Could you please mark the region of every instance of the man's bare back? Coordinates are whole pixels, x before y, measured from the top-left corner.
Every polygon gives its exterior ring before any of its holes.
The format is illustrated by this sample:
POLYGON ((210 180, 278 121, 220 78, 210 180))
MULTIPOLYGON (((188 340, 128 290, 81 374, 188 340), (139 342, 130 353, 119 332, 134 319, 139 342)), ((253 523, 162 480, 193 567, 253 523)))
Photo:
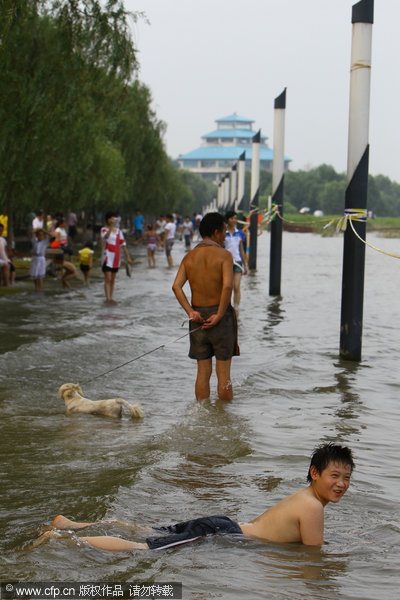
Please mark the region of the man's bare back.
POLYGON ((233 275, 232 266, 233 263, 232 256, 229 252, 214 242, 212 243, 206 241, 201 243, 188 253, 182 261, 182 274, 190 284, 193 306, 217 306, 220 304, 222 292, 224 287, 231 288, 233 275))
POLYGON ((222 319, 230 302, 233 284, 233 261, 231 253, 222 247, 225 239, 226 226, 221 216, 217 213, 209 213, 204 218, 204 226, 210 221, 209 233, 203 237, 203 241, 187 254, 182 261, 173 285, 173 290, 178 301, 193 321, 203 323, 203 328, 213 327, 222 319), (208 307, 213 306, 218 307, 215 314, 205 321, 193 307, 208 307), (188 280, 191 290, 191 305, 183 290, 184 285, 188 280), (214 229, 212 225, 216 215, 221 220, 218 224, 219 228, 214 229))

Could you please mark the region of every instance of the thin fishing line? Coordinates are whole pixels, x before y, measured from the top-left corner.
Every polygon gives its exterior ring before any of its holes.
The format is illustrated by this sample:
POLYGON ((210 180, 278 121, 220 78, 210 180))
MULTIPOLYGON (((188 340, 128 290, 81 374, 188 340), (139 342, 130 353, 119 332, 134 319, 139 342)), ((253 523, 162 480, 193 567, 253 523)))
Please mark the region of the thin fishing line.
MULTIPOLYGON (((199 325, 199 327, 191 331, 187 332, 181 336, 171 341, 156 347, 136 357, 105 372, 99 374, 90 379, 80 382, 83 385, 93 381, 96 379, 108 374, 129 364, 160 349, 165 348, 165 347, 182 339, 188 335, 197 331, 203 327, 199 325)), ((182 326, 187 322, 191 320, 189 318, 182 323, 182 326)))

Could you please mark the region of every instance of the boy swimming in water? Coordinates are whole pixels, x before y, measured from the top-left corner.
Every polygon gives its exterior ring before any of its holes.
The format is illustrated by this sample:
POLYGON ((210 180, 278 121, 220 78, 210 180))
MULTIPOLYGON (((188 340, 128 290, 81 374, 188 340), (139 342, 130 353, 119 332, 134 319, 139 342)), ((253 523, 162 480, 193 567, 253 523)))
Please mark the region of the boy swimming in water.
MULTIPOLYGON (((346 447, 329 443, 316 448, 312 455, 307 478, 309 485, 297 491, 280 501, 254 520, 244 523, 238 523, 225 516, 214 516, 195 519, 167 527, 138 529, 155 534, 146 538, 146 543, 134 542, 113 536, 98 536, 80 537, 79 539, 97 548, 112 551, 129 551, 139 549, 163 549, 190 542, 210 534, 236 534, 266 542, 279 543, 299 542, 311 546, 322 545, 324 532, 324 508, 329 502, 337 503, 348 489, 354 465, 351 450, 346 447)), ((53 520, 54 529, 77 530, 95 524, 74 522, 60 515, 53 520)), ((38 545, 50 537, 64 537, 56 531, 49 531, 42 535, 34 545, 38 545)))

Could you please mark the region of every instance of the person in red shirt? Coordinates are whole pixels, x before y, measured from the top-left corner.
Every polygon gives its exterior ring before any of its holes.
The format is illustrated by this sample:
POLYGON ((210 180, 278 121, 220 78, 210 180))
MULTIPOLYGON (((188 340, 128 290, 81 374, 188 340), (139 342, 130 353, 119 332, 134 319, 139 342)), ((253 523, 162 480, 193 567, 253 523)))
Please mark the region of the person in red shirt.
POLYGON ((121 248, 123 249, 128 265, 132 264, 126 245, 126 242, 122 231, 116 227, 116 215, 113 211, 105 214, 106 225, 101 230, 102 256, 102 267, 105 277, 105 281, 104 285, 106 298, 106 302, 112 302, 116 275, 119 269, 121 260, 121 248))

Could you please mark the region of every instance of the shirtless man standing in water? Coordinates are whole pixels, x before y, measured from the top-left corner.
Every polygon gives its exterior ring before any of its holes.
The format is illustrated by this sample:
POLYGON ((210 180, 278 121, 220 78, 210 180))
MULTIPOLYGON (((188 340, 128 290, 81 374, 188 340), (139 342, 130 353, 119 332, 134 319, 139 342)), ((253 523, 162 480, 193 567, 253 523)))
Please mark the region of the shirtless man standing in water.
MULTIPOLYGON (((97 548, 112 551, 130 551, 140 549, 164 549, 187 543, 211 534, 236 534, 266 542, 279 543, 291 543, 296 542, 312 546, 323 545, 324 527, 324 508, 329 502, 337 503, 348 489, 354 464, 350 448, 332 444, 325 444, 315 449, 312 456, 307 478, 309 485, 299 490, 282 500, 255 519, 246 523, 238 523, 225 516, 213 516, 196 519, 161 528, 136 528, 154 534, 146 539, 146 543, 132 542, 121 538, 109 536, 85 537, 78 538, 97 548)), ((53 527, 57 529, 77 530, 96 523, 78 523, 59 515, 53 520, 53 527)), ((56 531, 48 531, 39 538, 34 547, 51 537, 64 537, 56 531)))
POLYGON ((181 263, 172 288, 178 301, 190 318, 190 357, 197 360, 197 375, 195 387, 196 399, 202 400, 210 397, 210 379, 212 372, 212 356, 216 356, 216 371, 218 382, 218 395, 221 400, 231 400, 233 395, 230 372, 232 356, 238 355, 236 315, 230 303, 233 284, 233 261, 231 253, 223 248, 226 231, 226 224, 223 216, 218 213, 207 213, 201 222, 198 230, 203 239, 194 249, 187 253, 181 263), (182 288, 188 280, 191 291, 191 305, 182 288))

